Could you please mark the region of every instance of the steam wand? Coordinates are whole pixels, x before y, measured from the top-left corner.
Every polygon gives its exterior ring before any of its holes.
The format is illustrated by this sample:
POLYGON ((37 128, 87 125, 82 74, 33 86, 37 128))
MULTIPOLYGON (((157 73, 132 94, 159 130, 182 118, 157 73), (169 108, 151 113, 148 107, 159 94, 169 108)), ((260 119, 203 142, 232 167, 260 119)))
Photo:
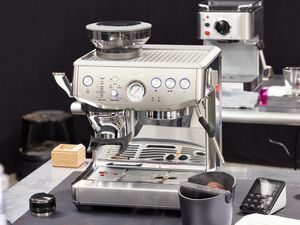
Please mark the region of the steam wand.
POLYGON ((215 150, 218 156, 221 163, 221 164, 225 164, 225 161, 218 144, 216 138, 216 132, 215 128, 212 123, 207 121, 203 116, 199 107, 199 105, 197 105, 193 107, 195 107, 196 115, 197 113, 199 123, 200 123, 205 130, 213 144, 215 148, 215 150))

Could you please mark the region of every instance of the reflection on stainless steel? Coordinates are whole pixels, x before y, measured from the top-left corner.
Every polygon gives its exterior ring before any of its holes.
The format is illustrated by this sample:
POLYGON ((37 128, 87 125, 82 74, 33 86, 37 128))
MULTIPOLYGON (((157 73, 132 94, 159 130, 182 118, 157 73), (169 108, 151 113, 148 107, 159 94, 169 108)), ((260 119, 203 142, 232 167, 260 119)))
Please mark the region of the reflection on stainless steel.
MULTIPOLYGON (((86 114, 95 134, 92 138, 88 150, 93 152, 93 161, 87 169, 72 183, 72 198, 75 205, 79 207, 83 205, 105 205, 116 206, 179 209, 178 194, 178 187, 181 182, 198 173, 216 169, 217 164, 215 147, 202 127, 198 124, 192 109, 202 100, 203 108, 203 114, 206 120, 214 124, 217 132, 217 142, 221 141, 220 93, 212 93, 210 86, 219 85, 221 79, 220 74, 220 48, 204 46, 189 46, 151 45, 143 47, 143 54, 135 54, 140 51, 141 46, 150 36, 151 25, 138 22, 123 21, 117 21, 114 27, 112 22, 87 25, 91 38, 97 49, 74 61, 74 73, 70 93, 78 102, 72 104, 72 111, 77 114, 86 114), (166 154, 174 154, 175 160, 166 160, 166 154), (141 56, 137 58, 127 59, 134 56, 141 56), (206 72, 215 70, 215 73, 206 72)), ((57 79, 58 84, 65 89, 65 79, 57 79)))

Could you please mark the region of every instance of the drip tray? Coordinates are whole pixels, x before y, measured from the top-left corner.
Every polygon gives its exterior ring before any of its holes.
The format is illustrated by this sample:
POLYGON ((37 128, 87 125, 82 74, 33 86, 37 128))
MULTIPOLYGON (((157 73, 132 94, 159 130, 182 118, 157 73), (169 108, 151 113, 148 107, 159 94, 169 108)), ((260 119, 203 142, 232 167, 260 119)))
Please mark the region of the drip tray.
POLYGON ((138 182, 149 183, 170 184, 179 184, 184 181, 187 181, 188 178, 196 174, 194 173, 196 172, 176 172, 165 170, 152 170, 154 171, 148 170, 128 170, 122 178, 122 181, 127 182, 138 182))
POLYGON ((98 167, 87 179, 87 180, 102 181, 108 181, 106 182, 113 181, 111 182, 119 181, 121 177, 126 171, 126 169, 112 168, 102 167, 98 167))
POLYGON ((202 172, 200 171, 174 171, 163 169, 158 170, 129 168, 111 168, 103 166, 99 166, 93 170, 93 172, 85 178, 78 180, 72 184, 72 194, 74 204, 78 207, 85 205, 111 206, 124 207, 174 209, 179 209, 178 189, 181 182, 186 181, 191 177, 202 172))
POLYGON ((153 170, 133 169, 113 168, 103 167, 99 167, 86 179, 89 180, 107 182, 135 183, 141 183, 164 184, 179 184, 184 181, 187 181, 187 179, 195 174, 195 172, 185 172, 187 171, 180 172, 176 172, 168 170, 153 170))

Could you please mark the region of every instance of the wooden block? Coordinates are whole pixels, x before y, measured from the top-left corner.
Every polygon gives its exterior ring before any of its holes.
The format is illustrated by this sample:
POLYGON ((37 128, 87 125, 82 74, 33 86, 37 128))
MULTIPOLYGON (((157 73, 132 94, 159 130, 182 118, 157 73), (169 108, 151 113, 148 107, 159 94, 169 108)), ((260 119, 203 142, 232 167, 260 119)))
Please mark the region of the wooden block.
POLYGON ((71 167, 75 168, 79 167, 82 163, 84 163, 86 159, 86 155, 85 146, 82 144, 75 145, 71 144, 60 144, 52 150, 51 154, 52 166, 55 167, 71 167))

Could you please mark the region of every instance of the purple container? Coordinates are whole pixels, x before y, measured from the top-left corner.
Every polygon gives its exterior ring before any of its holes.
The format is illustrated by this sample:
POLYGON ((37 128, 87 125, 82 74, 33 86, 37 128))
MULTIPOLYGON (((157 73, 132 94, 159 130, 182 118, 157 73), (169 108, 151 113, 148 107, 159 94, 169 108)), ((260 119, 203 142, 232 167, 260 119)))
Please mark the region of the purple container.
POLYGON ((268 88, 262 88, 259 93, 259 106, 265 106, 267 105, 268 95, 268 88))

